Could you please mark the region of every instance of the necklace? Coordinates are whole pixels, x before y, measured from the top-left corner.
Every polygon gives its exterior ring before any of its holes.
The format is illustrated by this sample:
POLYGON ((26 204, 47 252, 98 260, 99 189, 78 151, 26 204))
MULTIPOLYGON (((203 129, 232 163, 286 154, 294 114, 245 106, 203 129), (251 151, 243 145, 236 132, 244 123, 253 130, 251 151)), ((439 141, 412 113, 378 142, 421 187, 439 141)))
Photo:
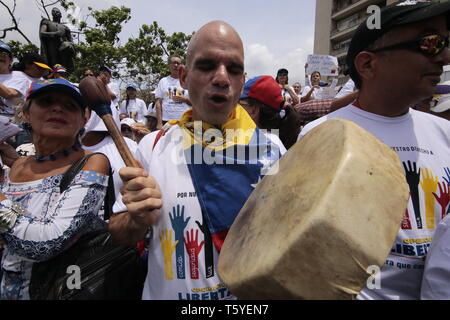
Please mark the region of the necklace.
POLYGON ((64 150, 58 153, 49 155, 47 156, 42 156, 37 154, 35 155, 34 156, 37 162, 52 161, 54 161, 60 158, 67 157, 72 153, 77 151, 81 149, 81 146, 77 141, 72 147, 66 150, 64 150))

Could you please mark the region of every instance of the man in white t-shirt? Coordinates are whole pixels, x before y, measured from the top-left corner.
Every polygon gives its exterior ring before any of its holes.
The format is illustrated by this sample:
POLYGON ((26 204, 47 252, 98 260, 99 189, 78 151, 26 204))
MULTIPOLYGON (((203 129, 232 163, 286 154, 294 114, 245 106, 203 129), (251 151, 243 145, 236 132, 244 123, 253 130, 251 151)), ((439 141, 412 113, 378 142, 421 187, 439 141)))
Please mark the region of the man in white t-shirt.
POLYGON ((421 286, 424 269, 424 262, 438 224, 444 216, 440 203, 446 196, 444 186, 448 185, 450 161, 450 123, 443 119, 412 109, 415 104, 432 95, 439 81, 444 65, 450 63, 450 51, 448 47, 448 18, 450 11, 450 3, 418 3, 407 2, 384 7, 381 11, 381 29, 369 29, 367 22, 362 23, 352 38, 347 57, 347 63, 351 77, 360 91, 356 102, 350 105, 306 125, 299 137, 300 139, 320 123, 333 118, 341 118, 353 121, 395 150, 403 164, 411 197, 396 239, 384 265, 377 277, 379 285, 364 288, 359 295, 358 299, 419 299, 421 294, 421 286))
POLYGON ((0 40, 0 114, 5 116, 12 117, 14 114, 14 106, 23 102, 25 96, 29 86, 29 79, 23 75, 17 72, 11 72, 11 64, 13 60, 13 57, 11 48, 0 40))
POLYGON ((162 128, 163 124, 170 120, 179 120, 184 112, 189 109, 191 103, 189 99, 188 91, 180 85, 179 76, 179 69, 182 64, 181 56, 177 55, 171 55, 168 59, 168 66, 170 71, 170 75, 160 80, 160 81, 155 92, 157 117, 158 121, 158 129, 162 128))
POLYGON ((189 45, 187 57, 187 65, 180 70, 181 85, 190 92, 192 108, 184 113, 180 121, 170 121, 163 130, 149 134, 139 143, 137 155, 145 169, 125 168, 119 172, 124 180, 123 199, 128 209, 127 213, 113 216, 110 221, 110 231, 117 240, 124 243, 133 243, 143 238, 149 227, 153 230, 149 248, 148 273, 144 286, 143 299, 200 300, 235 299, 217 275, 217 263, 220 250, 228 229, 256 184, 284 151, 280 142, 273 142, 265 133, 258 129, 248 114, 238 103, 244 83, 244 51, 242 42, 236 31, 225 22, 215 21, 205 25, 195 33, 189 45), (231 141, 242 140, 243 135, 252 132, 251 143, 238 145, 231 141), (238 154, 255 155, 251 164, 243 155, 237 163, 238 154), (211 156, 212 164, 204 157, 205 153, 211 156), (262 152, 249 152, 255 147, 262 152), (152 173, 150 178, 146 172, 152 173))
MULTIPOLYGON (((116 213, 126 211, 126 208, 122 201, 122 196, 120 192, 120 189, 122 185, 122 181, 119 175, 119 170, 125 166, 125 165, 114 142, 107 129, 103 121, 95 112, 92 111, 86 115, 90 117, 85 127, 85 135, 83 136, 82 143, 83 149, 93 152, 99 152, 105 154, 109 159, 113 173, 113 177, 115 196, 115 202, 113 206, 113 213, 116 213)), ((128 138, 124 137, 124 139, 133 155, 135 155, 137 148, 136 142, 128 138)), ((111 102, 111 107, 113 118, 116 122, 116 124, 120 129, 120 122, 117 121, 118 117, 117 112, 111 102)))
POLYGON ((122 101, 120 108, 120 113, 125 114, 130 118, 137 122, 145 123, 145 117, 148 112, 147 107, 145 103, 142 99, 137 98, 137 86, 133 83, 128 83, 126 89, 126 99, 122 101))

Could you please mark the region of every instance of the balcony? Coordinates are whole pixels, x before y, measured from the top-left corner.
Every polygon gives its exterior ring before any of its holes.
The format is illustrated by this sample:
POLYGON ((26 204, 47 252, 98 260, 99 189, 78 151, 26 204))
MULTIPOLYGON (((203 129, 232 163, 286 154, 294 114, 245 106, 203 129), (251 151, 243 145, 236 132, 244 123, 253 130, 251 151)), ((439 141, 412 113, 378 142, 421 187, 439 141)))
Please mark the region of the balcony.
POLYGON ((338 59, 342 58, 346 56, 348 51, 348 47, 346 48, 344 48, 336 50, 332 50, 330 54, 333 56, 338 58, 338 59))
POLYGON ((366 20, 366 17, 364 17, 353 21, 349 23, 346 29, 340 30, 336 29, 331 31, 331 35, 330 39, 333 41, 340 41, 351 37, 356 30, 359 25, 366 20))
POLYGON ((363 10, 366 11, 367 7, 371 5, 378 4, 384 6, 386 2, 386 0, 359 0, 361 1, 357 1, 350 5, 340 10, 336 9, 333 9, 331 18, 336 21, 344 18, 358 12, 363 10))

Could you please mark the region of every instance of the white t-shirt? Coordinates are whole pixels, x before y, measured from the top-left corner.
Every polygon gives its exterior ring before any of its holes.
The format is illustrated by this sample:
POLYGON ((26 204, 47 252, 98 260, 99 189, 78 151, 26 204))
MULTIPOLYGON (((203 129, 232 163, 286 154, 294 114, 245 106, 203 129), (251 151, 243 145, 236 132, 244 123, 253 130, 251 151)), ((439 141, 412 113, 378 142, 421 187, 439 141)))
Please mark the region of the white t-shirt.
POLYGON ((353 80, 351 79, 349 79, 345 84, 343 87, 335 97, 336 98, 340 98, 345 96, 349 94, 354 92, 355 88, 355 84, 353 80))
POLYGON ((116 99, 112 100, 113 105, 116 109, 117 108, 119 107, 120 93, 120 89, 116 82, 112 81, 108 84, 108 88, 116 95, 116 99))
MULTIPOLYGON (((120 177, 119 172, 121 168, 125 167, 125 163, 124 163, 114 142, 111 136, 106 136, 101 142, 94 146, 88 147, 83 145, 83 149, 93 152, 93 153, 98 152, 103 154, 108 157, 113 172, 113 176, 115 196, 115 202, 113 206, 113 213, 118 213, 123 212, 128 210, 122 201, 122 196, 120 192, 120 189, 123 183, 120 177)), ((132 154, 135 155, 137 150, 137 143, 129 138, 124 137, 125 140, 132 154)))
POLYGON ((183 96, 188 97, 188 92, 186 89, 182 88, 179 79, 172 78, 171 75, 160 80, 157 88, 155 94, 156 99, 162 99, 162 121, 179 120, 184 112, 190 108, 188 104, 182 103, 177 103, 172 100, 172 96, 183 96))
POLYGON ((361 292, 357 299, 419 299, 425 259, 437 226, 442 219, 441 208, 431 192, 438 194, 438 183, 434 182, 436 190, 430 191, 421 186, 425 182, 432 182, 427 176, 441 183, 446 183, 442 177, 448 177, 444 169, 450 167, 450 122, 432 115, 411 109, 408 113, 402 116, 393 118, 385 117, 364 111, 354 106, 350 105, 321 118, 306 125, 299 136, 299 140, 313 128, 329 119, 340 118, 351 120, 375 136, 396 151, 405 168, 407 179, 410 185, 411 197, 408 204, 408 208, 391 251, 381 271, 381 289, 370 290, 366 287, 361 292), (417 179, 417 183, 412 182, 415 175, 417 179))
POLYGON ((122 101, 120 108, 120 113, 122 113, 127 114, 129 118, 131 118, 137 122, 145 123, 145 117, 148 113, 147 107, 145 103, 142 99, 137 98, 128 101, 128 105, 127 107, 127 102, 126 100, 122 101))
POLYGON ((8 88, 13 89, 19 92, 21 96, 15 99, 6 99, 0 96, 0 114, 5 114, 14 115, 14 106, 17 100, 23 100, 28 90, 29 86, 31 82, 22 72, 15 71, 9 74, 0 74, 0 83, 8 88))
MULTIPOLYGON (((295 103, 294 102, 294 101, 289 92, 287 89, 283 89, 282 87, 281 91, 281 94, 284 100, 291 104, 295 103)), ((288 87, 291 89, 295 94, 295 92, 291 86, 288 87)))
MULTIPOLYGON (((318 89, 316 88, 315 87, 310 97, 310 100, 319 99, 323 99, 326 97, 323 97, 323 88, 322 87, 318 89)), ((311 86, 305 86, 302 92, 301 97, 305 97, 309 92, 311 90, 311 86)))
MULTIPOLYGON (((153 227, 148 256, 148 272, 144 286, 143 295, 143 300, 212 300, 235 299, 219 278, 217 272, 218 253, 210 238, 206 237, 203 230, 207 227, 202 215, 202 211, 188 167, 184 160, 182 145, 182 129, 177 125, 170 128, 165 135, 161 137, 152 151, 158 131, 144 137, 138 146, 137 157, 142 163, 144 167, 157 181, 161 191, 163 204, 158 222, 153 227), (186 242, 196 242, 196 246, 189 246, 186 242), (162 252, 167 252, 166 257, 162 252)), ((271 142, 278 146, 282 155, 286 150, 279 139, 271 142)))

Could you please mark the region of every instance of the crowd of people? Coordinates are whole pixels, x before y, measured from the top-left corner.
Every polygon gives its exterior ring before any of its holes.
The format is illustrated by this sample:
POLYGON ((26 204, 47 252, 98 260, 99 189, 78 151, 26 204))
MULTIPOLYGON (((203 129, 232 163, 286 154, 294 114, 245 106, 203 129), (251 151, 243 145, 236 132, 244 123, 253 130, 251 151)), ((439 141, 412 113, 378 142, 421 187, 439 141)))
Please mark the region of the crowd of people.
POLYGON ((362 289, 357 299, 450 299, 449 221, 446 217, 450 211, 450 85, 438 85, 444 65, 450 64, 449 35, 450 3, 421 3, 387 6, 382 11, 382 29, 374 31, 362 23, 352 39, 347 57, 349 80, 334 97, 324 95, 326 85, 318 71, 313 72, 304 88, 297 82, 290 87, 287 68, 279 69, 274 77, 266 74, 245 80, 243 42, 235 29, 225 22, 215 21, 206 24, 195 33, 186 52, 186 60, 175 54, 167 59, 170 75, 160 80, 151 102, 139 98, 137 84, 127 83, 123 97, 119 88, 112 80, 113 70, 105 66, 83 70, 83 78, 95 77, 105 85, 111 102, 112 115, 134 157, 140 161, 141 168, 127 167, 121 158, 114 141, 100 117, 89 109, 76 84, 69 81, 67 70, 59 64, 50 68, 38 54, 27 54, 13 67, 13 51, 0 41, 0 115, 11 118, 23 131, 0 144, 1 167, 0 194, 0 245, 3 250, 0 299, 32 299, 29 289, 32 278, 33 264, 61 254, 87 232, 107 226, 114 240, 121 244, 134 245, 147 238, 148 271, 142 295, 143 299, 191 300, 236 299, 217 274, 217 260, 228 230, 257 183, 267 174, 267 169, 313 128, 332 117, 352 120, 394 149, 403 163, 411 197, 391 253, 381 271, 381 289, 362 289), (60 179, 72 164, 90 153, 95 153, 62 193, 59 189, 60 179), (113 178, 115 199, 111 217, 105 221, 102 206, 111 173, 113 178), (256 152, 256 159, 239 159, 240 152, 224 153, 229 148, 248 152, 252 147, 266 152, 256 152), (210 152, 214 165, 194 161, 199 153, 210 152), (226 137, 229 130, 239 133, 237 139, 226 137), (242 132, 252 133, 244 140, 242 132))

